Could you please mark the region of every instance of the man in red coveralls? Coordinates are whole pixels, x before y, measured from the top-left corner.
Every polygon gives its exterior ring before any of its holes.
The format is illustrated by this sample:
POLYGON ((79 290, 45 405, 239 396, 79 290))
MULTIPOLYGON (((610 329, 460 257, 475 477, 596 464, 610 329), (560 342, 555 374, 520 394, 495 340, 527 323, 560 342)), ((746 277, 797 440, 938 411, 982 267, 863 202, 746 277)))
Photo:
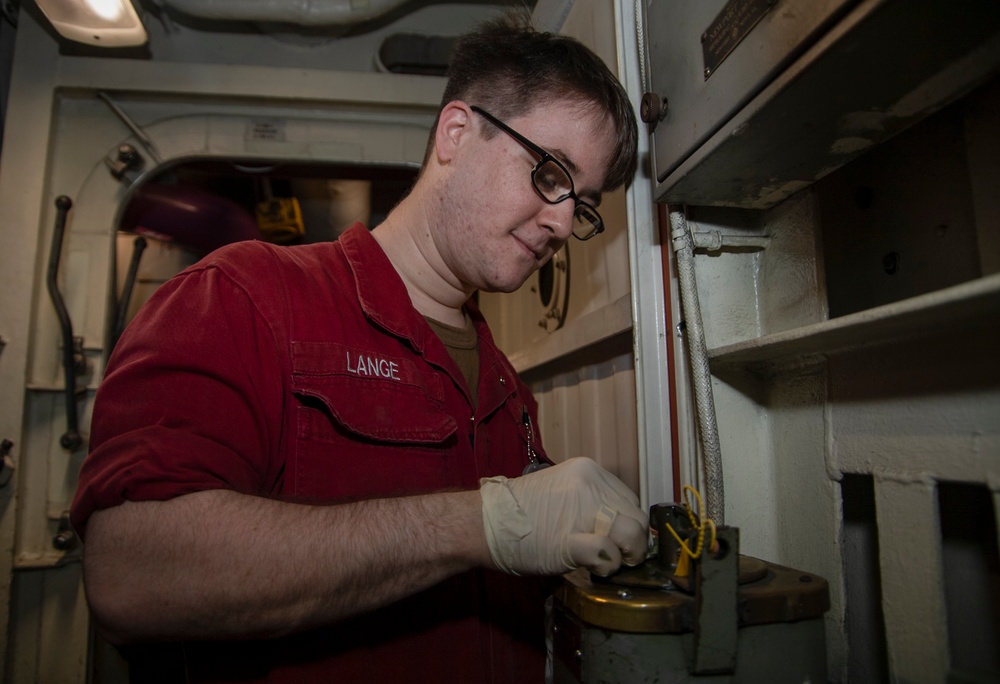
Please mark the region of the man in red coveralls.
POLYGON ((577 41, 532 31, 508 17, 461 39, 453 52, 450 77, 422 171, 412 191, 373 232, 357 225, 335 242, 287 248, 247 241, 219 249, 160 288, 123 336, 110 361, 95 404, 90 453, 83 466, 71 520, 85 541, 85 585, 95 621, 112 642, 157 655, 138 659, 134 679, 176 681, 342 682, 539 682, 544 673, 543 577, 582 567, 604 575, 645 558, 648 524, 633 492, 589 459, 572 458, 553 467, 537 440, 535 400, 495 344, 471 297, 476 290, 514 291, 573 235, 586 240, 604 230, 597 207, 603 193, 628 183, 635 171, 637 126, 625 92, 600 60, 577 41))

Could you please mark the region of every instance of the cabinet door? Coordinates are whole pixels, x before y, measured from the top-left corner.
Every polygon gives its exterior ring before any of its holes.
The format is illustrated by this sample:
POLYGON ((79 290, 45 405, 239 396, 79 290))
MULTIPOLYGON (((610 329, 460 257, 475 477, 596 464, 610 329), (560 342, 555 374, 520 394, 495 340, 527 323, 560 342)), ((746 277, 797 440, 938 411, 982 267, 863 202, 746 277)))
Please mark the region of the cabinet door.
POLYGON ((696 2, 652 2, 647 10, 648 44, 652 91, 666 101, 667 114, 654 131, 654 142, 657 179, 663 179, 755 95, 822 33, 824 28, 857 0, 700 0, 696 2))

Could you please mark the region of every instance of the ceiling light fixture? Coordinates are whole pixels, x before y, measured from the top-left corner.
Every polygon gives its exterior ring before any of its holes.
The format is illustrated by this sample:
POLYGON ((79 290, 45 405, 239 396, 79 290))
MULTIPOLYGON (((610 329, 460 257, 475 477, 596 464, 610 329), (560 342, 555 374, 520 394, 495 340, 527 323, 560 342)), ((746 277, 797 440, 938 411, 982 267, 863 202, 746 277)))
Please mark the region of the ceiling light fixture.
POLYGON ((121 47, 143 45, 147 40, 147 34, 130 0, 36 0, 39 7, 58 33, 69 40, 104 47, 121 47))

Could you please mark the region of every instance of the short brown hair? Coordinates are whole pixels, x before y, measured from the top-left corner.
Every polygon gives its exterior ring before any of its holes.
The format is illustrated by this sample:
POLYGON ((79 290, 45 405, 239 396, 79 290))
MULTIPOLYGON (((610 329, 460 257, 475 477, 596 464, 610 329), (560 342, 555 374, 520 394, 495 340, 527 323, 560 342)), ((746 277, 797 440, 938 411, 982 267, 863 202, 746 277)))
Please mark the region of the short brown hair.
MULTIPOLYGON (((574 99, 606 113, 615 129, 616 140, 602 192, 607 192, 630 183, 636 171, 638 130, 634 112, 624 88, 599 57, 579 41, 570 37, 535 30, 525 13, 508 13, 502 17, 485 22, 475 31, 461 36, 456 42, 450 55, 447 84, 440 107, 458 99, 481 107, 500 119, 511 119, 528 113, 538 104, 554 98, 574 99)), ((497 133, 490 126, 485 134, 489 137, 497 133)))

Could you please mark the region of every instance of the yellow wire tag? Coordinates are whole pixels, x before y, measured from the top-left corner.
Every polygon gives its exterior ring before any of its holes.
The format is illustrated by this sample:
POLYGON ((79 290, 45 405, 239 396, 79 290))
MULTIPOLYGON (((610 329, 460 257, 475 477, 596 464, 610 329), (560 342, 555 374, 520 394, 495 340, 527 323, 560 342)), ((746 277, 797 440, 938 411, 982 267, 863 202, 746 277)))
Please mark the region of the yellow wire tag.
POLYGON ((678 577, 688 577, 690 573, 690 557, 688 553, 682 552, 680 555, 677 565, 674 571, 674 575, 678 577))
POLYGON ((687 510, 692 529, 697 532, 695 549, 691 549, 686 540, 682 539, 675 529, 668 523, 666 528, 678 543, 680 548, 680 553, 674 574, 678 577, 688 577, 691 572, 691 561, 699 558, 703 553, 706 543, 706 529, 710 530, 711 534, 708 546, 711 552, 716 543, 716 533, 714 521, 705 517, 703 501, 698 491, 686 484, 683 489, 685 497, 684 506, 687 510), (698 513, 695 513, 694 509, 690 502, 689 495, 693 495, 698 504, 698 513))

